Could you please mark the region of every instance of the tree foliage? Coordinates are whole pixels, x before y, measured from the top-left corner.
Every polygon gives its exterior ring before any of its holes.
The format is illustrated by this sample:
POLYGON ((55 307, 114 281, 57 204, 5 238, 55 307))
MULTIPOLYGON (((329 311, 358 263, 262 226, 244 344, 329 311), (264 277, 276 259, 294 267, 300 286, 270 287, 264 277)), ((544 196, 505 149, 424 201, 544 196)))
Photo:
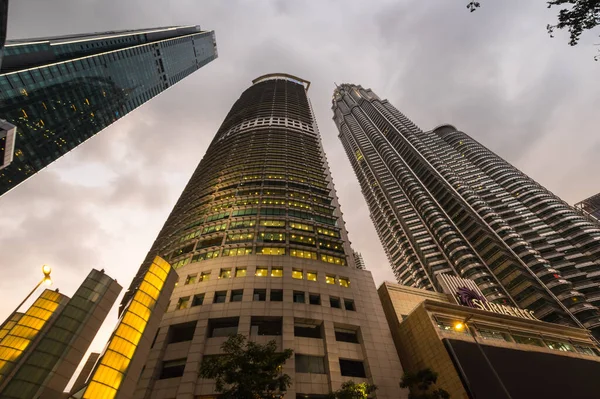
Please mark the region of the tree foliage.
POLYGON ((352 381, 347 381, 342 384, 340 389, 330 394, 329 397, 331 399, 367 399, 369 395, 377 390, 376 385, 365 383, 355 383, 352 381))
MULTIPOLYGON (((600 0, 548 0, 546 4, 548 8, 557 7, 564 7, 559 10, 557 17, 557 23, 547 25, 548 32, 552 38, 556 29, 567 29, 570 35, 569 44, 573 46, 577 45, 581 36, 584 31, 593 29, 600 24, 600 0)), ((472 12, 481 6, 478 1, 471 1, 467 4, 467 8, 472 12)))
POLYGON ((221 347, 225 354, 216 356, 210 356, 203 359, 199 373, 202 378, 214 379, 216 384, 216 391, 221 393, 223 399, 255 399, 274 398, 277 392, 284 392, 291 384, 291 377, 281 371, 282 366, 293 354, 292 350, 288 348, 278 353, 275 341, 271 341, 264 345, 258 344, 250 341, 246 341, 246 337, 240 334, 231 336, 221 347))
POLYGON ((450 394, 442 388, 433 389, 433 386, 437 381, 438 374, 427 367, 415 373, 409 372, 405 372, 400 383, 401 388, 410 388, 409 399, 450 399, 450 394))

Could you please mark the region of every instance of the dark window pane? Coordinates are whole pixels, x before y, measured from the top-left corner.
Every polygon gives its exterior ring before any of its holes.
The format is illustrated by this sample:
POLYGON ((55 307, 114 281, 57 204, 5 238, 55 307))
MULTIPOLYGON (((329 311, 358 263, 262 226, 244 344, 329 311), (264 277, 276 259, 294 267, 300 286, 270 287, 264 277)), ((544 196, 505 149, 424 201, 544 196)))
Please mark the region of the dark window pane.
POLYGON ((200 294, 194 295, 192 302, 192 307, 197 306, 199 306, 203 304, 205 294, 204 293, 200 294))
POLYGON ((195 320, 194 322, 184 323, 171 325, 169 328, 168 339, 168 343, 174 343, 192 340, 195 332, 197 322, 195 320))
POLYGON ((250 335, 267 335, 278 336, 282 335, 282 317, 251 317, 251 324, 250 335))
POLYGON ((270 300, 273 301, 283 301, 283 290, 277 289, 271 289, 270 294, 270 300))
POLYGON ((214 302, 215 303, 222 303, 226 302, 227 291, 217 291, 216 293, 215 291, 214 302))
POLYGON ((340 299, 336 297, 330 297, 330 306, 333 308, 341 308, 341 306, 340 299))
POLYGON ((243 295, 243 290, 233 290, 232 289, 230 302, 237 302, 242 301, 243 295))
POLYGON ((256 301, 266 301, 266 289, 254 289, 253 300, 256 301))
POLYGON ((181 359, 163 362, 161 371, 159 379, 165 379, 169 378, 182 377, 185 367, 186 359, 185 359, 181 359))
POLYGON ((208 324, 209 332, 209 337, 225 337, 237 334, 239 318, 221 318, 219 319, 209 319, 209 326, 208 324))
POLYGON ((364 368, 363 362, 354 360, 339 359, 340 367, 340 371, 342 376, 366 378, 366 374, 364 368))
POLYGON ((320 325, 314 325, 297 323, 294 327, 294 335, 298 337, 317 338, 322 338, 322 330, 320 325))
POLYGON ((309 303, 312 305, 320 305, 321 303, 320 294, 309 294, 309 303))
POLYGON ((336 341, 346 342, 353 343, 359 343, 357 331, 347 330, 335 328, 335 333, 336 341))
POLYGON ((305 303, 305 293, 303 292, 298 291, 294 291, 293 296, 293 302, 298 303, 305 303))
POLYGON ((306 373, 325 374, 324 357, 295 354, 295 364, 296 372, 302 373, 306 373))
POLYGON ((353 311, 357 310, 355 308, 354 301, 350 299, 344 299, 345 310, 353 311))

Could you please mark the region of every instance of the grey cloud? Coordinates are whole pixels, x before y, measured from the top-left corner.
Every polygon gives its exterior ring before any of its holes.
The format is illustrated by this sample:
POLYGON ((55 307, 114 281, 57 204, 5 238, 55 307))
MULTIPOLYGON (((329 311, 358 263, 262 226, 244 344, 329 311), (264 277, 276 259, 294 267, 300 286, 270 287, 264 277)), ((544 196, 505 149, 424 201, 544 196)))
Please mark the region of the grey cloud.
MULTIPOLYGON (((563 41, 548 39, 544 27, 555 16, 540 2, 513 0, 486 3, 477 13, 469 14, 462 3, 443 1, 366 2, 360 0, 304 2, 274 1, 104 0, 22 0, 10 2, 9 37, 22 37, 196 23, 216 30, 219 58, 124 118, 12 192, 0 198, 0 267, 10 271, 0 289, 16 299, 27 290, 20 283, 25 276, 35 277, 39 265, 49 259, 63 269, 56 283, 67 292, 79 283, 91 266, 102 267, 126 286, 232 104, 256 76, 280 70, 313 81, 309 93, 353 245, 363 256, 377 283, 393 277, 372 224, 358 184, 337 136, 330 109, 333 82, 353 82, 371 88, 426 130, 442 122, 452 123, 519 167, 569 201, 575 201, 598 190, 583 172, 600 170, 598 125, 600 98, 596 83, 598 67, 591 59, 595 50, 581 45, 572 49, 563 41), (81 171, 92 167, 96 185, 88 185, 81 171)), ((0 304, 0 313, 7 314, 11 303, 0 304)))

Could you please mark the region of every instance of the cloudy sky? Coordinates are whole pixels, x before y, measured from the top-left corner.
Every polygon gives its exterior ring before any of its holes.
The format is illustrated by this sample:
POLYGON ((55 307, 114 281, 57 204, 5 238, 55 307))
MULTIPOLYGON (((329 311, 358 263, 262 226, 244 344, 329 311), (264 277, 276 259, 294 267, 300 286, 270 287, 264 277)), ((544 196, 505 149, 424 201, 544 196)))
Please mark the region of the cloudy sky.
MULTIPOLYGON (((599 63, 593 61, 595 36, 587 32, 578 47, 569 47, 564 33, 550 40, 544 27, 555 20, 556 11, 547 9, 543 0, 482 1, 482 8, 471 14, 465 7, 467 0, 410 0, 398 1, 330 0, 298 1, 144 0, 12 0, 9 12, 9 39, 84 32, 194 24, 216 31, 219 58, 124 118, 0 199, 0 319, 6 317, 39 278, 42 263, 53 265, 55 286, 70 296, 92 267, 104 269, 126 288, 231 105, 256 76, 272 72, 288 72, 311 81, 310 94, 353 246, 362 253, 377 283, 394 278, 368 215, 368 210, 331 118, 330 101, 335 82, 352 82, 371 88, 381 97, 387 99, 423 129, 450 122, 499 154, 571 204, 600 191, 600 133, 599 63)), ((116 320, 116 307, 91 348, 100 351, 116 320)))

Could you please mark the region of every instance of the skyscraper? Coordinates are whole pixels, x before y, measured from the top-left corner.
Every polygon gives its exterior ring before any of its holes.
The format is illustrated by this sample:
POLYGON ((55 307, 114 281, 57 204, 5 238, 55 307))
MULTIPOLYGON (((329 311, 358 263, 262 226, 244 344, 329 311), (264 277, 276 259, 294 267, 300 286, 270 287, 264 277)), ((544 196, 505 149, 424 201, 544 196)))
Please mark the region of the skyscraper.
POLYGON ((13 315, 0 331, 0 397, 20 399, 39 397, 50 399, 58 399, 63 397, 63 391, 115 301, 122 287, 102 271, 92 270, 82 284, 71 298, 52 290, 45 290, 25 313, 13 315))
POLYGON ((0 68, 2 64, 3 51, 6 40, 7 27, 8 13, 8 0, 0 0, 0 68))
POLYGON ((600 193, 599 193, 580 202, 575 205, 575 207, 581 210, 585 214, 594 218, 595 220, 600 222, 600 193))
MULTIPOLYGON (((0 74, 0 118, 17 127, 13 145, 14 159, 0 171, 0 196, 123 116, 216 58, 217 54, 214 31, 201 31, 200 26, 179 26, 142 30, 118 31, 10 41, 6 43, 0 74)), ((0 133, 0 146, 10 150, 3 142, 0 133)))
POLYGON ((343 84, 334 91, 333 104, 334 120, 340 132, 339 136, 359 180, 376 228, 398 281, 405 285, 439 291, 436 276, 442 272, 474 280, 488 300, 533 310, 540 320, 589 328, 600 337, 600 228, 543 187, 464 133, 449 125, 442 125, 431 131, 422 131, 386 100, 382 100, 369 89, 350 84, 343 84))
POLYGON ((271 74, 257 78, 232 107, 165 224, 123 300, 123 305, 128 302, 154 256, 159 255, 169 260, 180 276, 174 292, 134 396, 141 399, 150 393, 156 398, 208 398, 214 395, 214 382, 198 378, 198 368, 204 356, 222 353, 220 347, 228 335, 238 333, 260 343, 275 340, 279 348, 294 348, 295 355, 282 369, 294 379, 286 398, 316 398, 338 388, 347 377, 366 378, 379 387, 377 398, 404 398, 398 387, 401 368, 385 318, 370 272, 356 268, 320 136, 307 95, 310 82, 285 74, 271 74))

